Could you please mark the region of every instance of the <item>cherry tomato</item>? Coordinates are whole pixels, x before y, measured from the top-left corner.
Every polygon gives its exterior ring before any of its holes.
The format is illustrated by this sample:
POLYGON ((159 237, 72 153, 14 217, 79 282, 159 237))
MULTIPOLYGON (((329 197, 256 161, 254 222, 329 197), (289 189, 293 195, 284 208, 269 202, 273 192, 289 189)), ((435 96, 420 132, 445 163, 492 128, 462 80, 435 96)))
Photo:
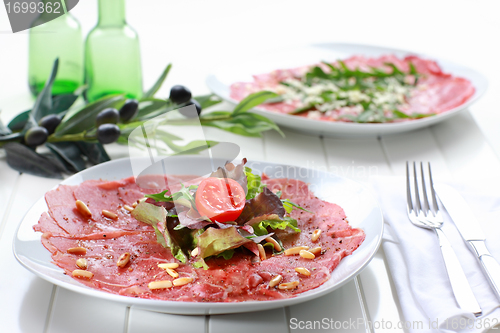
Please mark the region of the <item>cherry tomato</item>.
POLYGON ((206 216, 214 221, 223 222, 234 221, 241 213, 245 204, 245 194, 243 189, 239 183, 232 179, 226 178, 220 178, 210 177, 203 180, 197 189, 195 202, 197 209, 201 216, 206 216))

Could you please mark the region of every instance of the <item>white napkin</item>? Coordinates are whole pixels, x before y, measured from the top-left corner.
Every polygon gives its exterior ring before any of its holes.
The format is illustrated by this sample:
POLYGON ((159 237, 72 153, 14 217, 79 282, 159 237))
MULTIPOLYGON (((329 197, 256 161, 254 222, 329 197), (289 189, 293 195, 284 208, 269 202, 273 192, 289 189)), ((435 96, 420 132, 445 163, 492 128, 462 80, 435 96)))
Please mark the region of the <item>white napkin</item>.
MULTIPOLYGON (((384 215, 385 225, 383 248, 396 289, 407 326, 415 326, 407 330, 411 332, 483 332, 500 322, 500 304, 482 271, 476 258, 468 248, 445 209, 441 206, 445 222, 442 229, 448 238, 462 265, 474 293, 483 311, 483 316, 475 319, 472 313, 461 310, 456 303, 447 275, 437 237, 433 231, 420 228, 411 224, 406 214, 406 191, 404 177, 373 177, 372 182, 384 215), (421 327, 412 324, 419 321, 423 323, 421 327)), ((500 179, 490 179, 486 181, 456 182, 445 182, 459 191, 470 206, 487 237, 486 244, 492 255, 500 262, 500 179)))

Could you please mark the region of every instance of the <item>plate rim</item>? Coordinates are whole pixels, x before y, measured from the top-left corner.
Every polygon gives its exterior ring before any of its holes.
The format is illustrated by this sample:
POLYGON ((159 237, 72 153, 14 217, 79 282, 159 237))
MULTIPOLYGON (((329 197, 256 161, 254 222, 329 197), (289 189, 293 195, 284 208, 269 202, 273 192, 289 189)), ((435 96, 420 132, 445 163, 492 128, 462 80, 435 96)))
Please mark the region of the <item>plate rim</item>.
MULTIPOLYGON (((46 206, 44 196, 37 200, 29 209, 18 224, 14 236, 12 251, 17 261, 28 270, 37 276, 55 285, 80 294, 116 302, 132 307, 158 312, 185 315, 211 315, 252 312, 278 308, 289 306, 309 301, 324 296, 345 285, 362 272, 371 261, 380 247, 382 241, 384 228, 383 215, 378 199, 370 189, 360 182, 327 172, 315 170, 352 184, 356 184, 370 195, 375 204, 376 216, 380 230, 374 239, 375 243, 370 249, 368 256, 361 265, 357 267, 339 282, 325 290, 309 294, 303 293, 291 298, 265 301, 221 302, 187 302, 143 299, 114 294, 92 288, 80 283, 72 284, 60 279, 56 279, 37 270, 30 265, 29 258, 25 256, 18 249, 23 241, 18 238, 21 227, 25 224, 30 213, 40 205, 46 206)), ((71 176, 66 179, 52 189, 71 181, 84 174, 93 172, 97 168, 101 168, 105 165, 119 164, 127 162, 131 158, 121 158, 96 165, 71 176)), ((284 164, 255 160, 248 162, 277 166, 281 166, 314 170, 314 169, 284 164)), ((62 277, 67 276, 62 269, 50 262, 55 270, 60 271, 62 277)), ((41 246, 43 250, 48 252, 39 241, 37 246, 41 246)), ((314 291, 316 288, 309 291, 314 291)))
MULTIPOLYGON (((377 134, 388 134, 404 132, 426 127, 445 120, 458 114, 466 110, 480 99, 488 90, 489 84, 487 77, 481 72, 471 67, 465 66, 443 58, 410 50, 369 44, 357 43, 336 42, 326 43, 319 43, 300 45, 294 47, 300 47, 304 46, 313 48, 341 46, 348 47, 359 47, 371 49, 383 50, 388 53, 403 53, 407 55, 414 55, 430 59, 443 64, 450 65, 475 74, 477 80, 481 82, 480 87, 474 86, 475 91, 471 98, 464 103, 448 111, 429 117, 407 121, 392 123, 365 123, 331 122, 318 120, 301 117, 295 120, 296 116, 274 112, 258 108, 254 108, 250 111, 263 115, 275 121, 278 125, 282 125, 288 128, 295 128, 295 126, 283 123, 294 122, 307 123, 310 127, 317 126, 328 129, 326 133, 322 129, 322 134, 332 135, 343 134, 355 130, 361 133, 349 133, 355 136, 361 136, 377 134), (339 130, 343 132, 332 133, 339 130)), ((205 82, 210 90, 225 101, 235 105, 240 101, 233 99, 226 93, 222 93, 216 86, 224 86, 225 91, 229 89, 228 85, 219 79, 221 77, 213 72, 206 77, 205 82)), ((469 76, 465 78, 470 80, 469 76)))

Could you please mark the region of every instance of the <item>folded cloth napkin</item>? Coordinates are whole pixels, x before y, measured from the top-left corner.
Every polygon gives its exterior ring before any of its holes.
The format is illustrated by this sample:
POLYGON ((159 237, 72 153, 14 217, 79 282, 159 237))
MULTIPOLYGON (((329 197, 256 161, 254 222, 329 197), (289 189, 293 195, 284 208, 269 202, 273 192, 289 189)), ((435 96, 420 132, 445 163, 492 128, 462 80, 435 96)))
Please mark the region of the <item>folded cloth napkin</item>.
MULTIPOLYGON (((417 227, 410 223, 407 215, 405 178, 397 177, 374 177, 371 182, 377 195, 384 215, 385 224, 383 248, 399 299, 408 332, 483 332, 500 323, 500 301, 495 295, 482 271, 477 259, 468 248, 445 209, 441 205, 444 221, 443 229, 459 259, 474 293, 483 311, 483 315, 476 319, 473 314, 460 309, 456 303, 446 271, 437 237, 434 231, 417 227)), ((500 179, 483 181, 459 182, 444 182, 458 190, 470 206, 478 220, 487 238, 486 245, 494 257, 500 262, 500 179)))

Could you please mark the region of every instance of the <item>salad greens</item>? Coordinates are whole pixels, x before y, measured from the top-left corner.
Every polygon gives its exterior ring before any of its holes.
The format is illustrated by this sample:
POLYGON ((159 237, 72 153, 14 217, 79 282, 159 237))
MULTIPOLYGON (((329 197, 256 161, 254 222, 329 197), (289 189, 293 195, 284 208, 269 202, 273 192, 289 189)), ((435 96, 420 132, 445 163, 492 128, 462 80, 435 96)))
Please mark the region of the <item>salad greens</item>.
POLYGON ((324 62, 320 65, 312 67, 302 76, 280 82, 281 87, 276 90, 280 92, 280 97, 267 102, 284 102, 300 101, 296 109, 290 114, 297 114, 309 112, 308 117, 313 118, 319 118, 336 110, 340 119, 361 123, 379 123, 392 121, 405 118, 420 118, 427 117, 434 114, 408 114, 403 111, 406 105, 406 101, 416 87, 422 74, 418 73, 414 65, 410 61, 408 72, 403 72, 394 63, 384 63, 391 70, 387 71, 382 68, 372 67, 368 70, 356 69, 350 69, 343 61, 339 60, 335 63, 324 62))
MULTIPOLYGON (((197 247, 198 251, 193 262, 194 267, 209 269, 205 260, 211 257, 219 257, 227 260, 232 258, 237 248, 244 247, 255 253, 252 249, 256 249, 256 244, 262 243, 266 248, 273 245, 265 240, 271 236, 281 245, 279 237, 272 231, 289 229, 293 232, 301 232, 297 225, 297 221, 289 216, 293 208, 309 211, 287 199, 282 200, 263 184, 260 176, 253 173, 251 169, 244 166, 246 159, 237 166, 227 164, 212 174, 218 175, 218 172, 245 181, 247 192, 245 205, 241 214, 236 220, 222 223, 197 215, 195 199, 198 186, 194 185, 186 187, 182 184, 180 190, 169 195, 168 189, 156 194, 145 195, 150 202, 154 201, 159 206, 146 202, 139 203, 132 213, 133 218, 153 226, 157 237, 157 242, 170 250, 175 258, 182 262, 186 263, 192 255, 192 251, 197 247), (236 170, 245 170, 242 173, 236 170)), ((272 250, 274 254, 282 252, 272 250)))

